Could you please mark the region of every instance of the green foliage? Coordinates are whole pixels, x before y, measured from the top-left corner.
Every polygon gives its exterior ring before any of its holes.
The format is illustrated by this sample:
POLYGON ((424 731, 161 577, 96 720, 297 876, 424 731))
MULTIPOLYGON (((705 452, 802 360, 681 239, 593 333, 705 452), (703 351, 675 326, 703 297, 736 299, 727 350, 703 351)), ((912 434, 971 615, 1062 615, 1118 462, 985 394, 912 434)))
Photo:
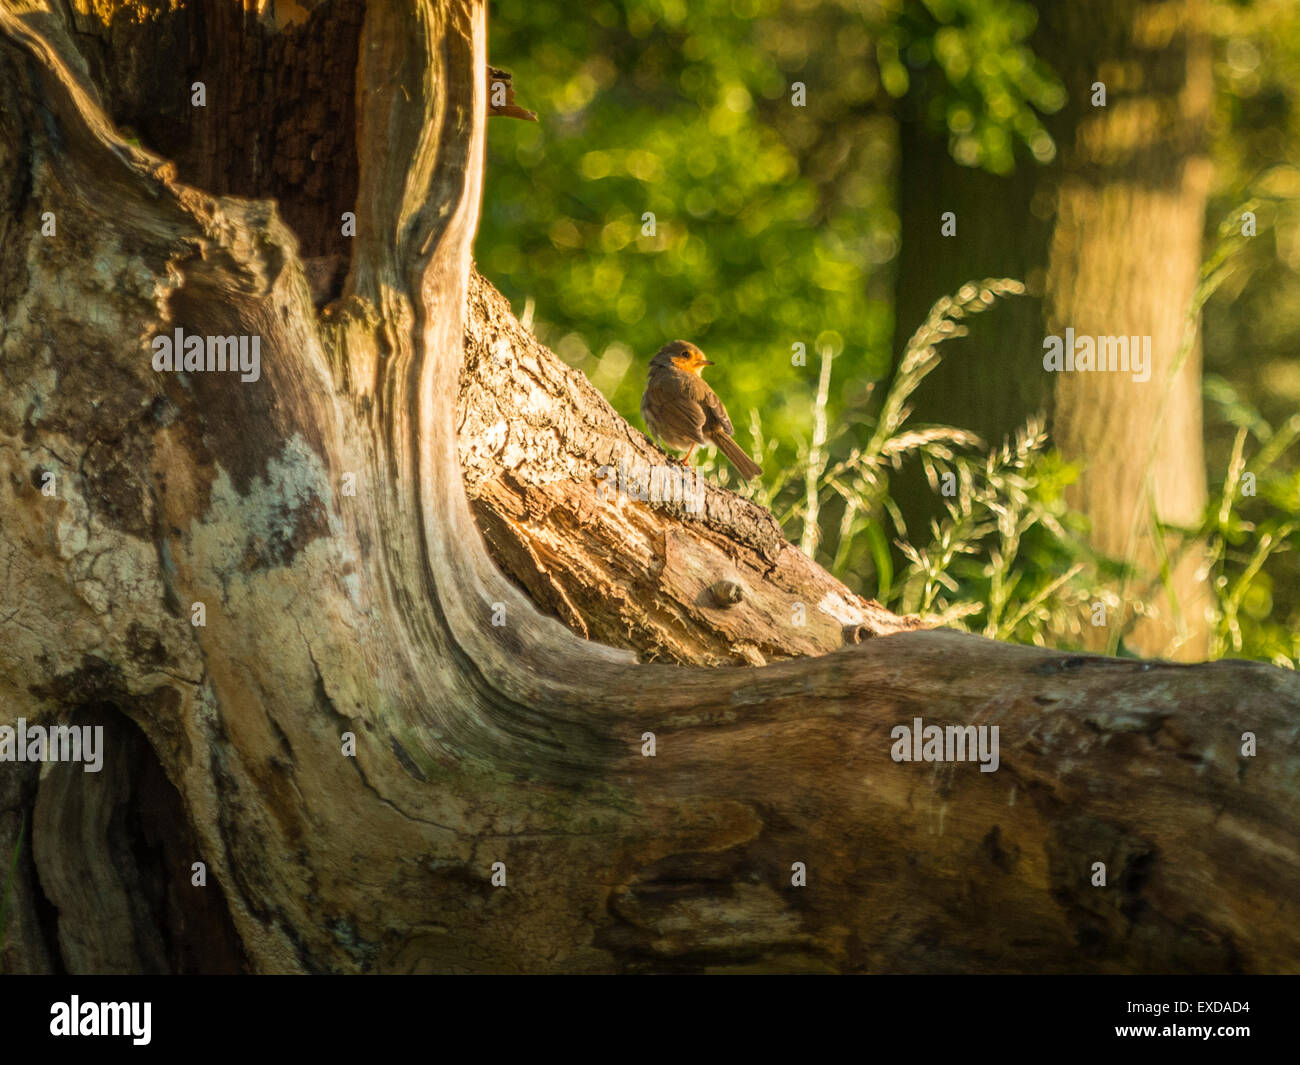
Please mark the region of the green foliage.
POLYGON ((815 353, 828 348, 842 361, 826 405, 832 423, 858 409, 892 364, 892 265, 900 242, 892 182, 897 165, 893 93, 910 90, 910 99, 942 116, 960 161, 1004 171, 1018 141, 1045 159, 1054 149, 1034 114, 1061 106, 1061 88, 1024 44, 1034 24, 1033 8, 1022 0, 900 0, 864 6, 847 0, 810 4, 755 0, 718 5, 669 0, 605 0, 579 14, 543 0, 497 0, 493 10, 492 59, 511 68, 520 102, 540 113, 539 124, 496 119, 489 124, 488 174, 478 248, 481 268, 519 309, 534 307, 538 337, 586 374, 635 425, 648 356, 671 338, 691 339, 718 363, 709 378, 734 412, 758 408, 780 464, 797 462, 815 353), (792 87, 804 85, 805 106, 794 106, 792 87))
POLYGON ((1198 534, 1208 542, 1207 569, 1216 599, 1213 656, 1263 659, 1294 668, 1300 663, 1300 615, 1293 607, 1289 616, 1279 617, 1273 589, 1281 576, 1278 557, 1300 545, 1300 472, 1282 462, 1300 437, 1300 414, 1292 415, 1276 430, 1223 379, 1213 376, 1206 379, 1206 397, 1221 410, 1225 421, 1239 426, 1226 472, 1216 490, 1217 499, 1198 534), (1247 458, 1246 442, 1253 441, 1257 450, 1247 458))
POLYGON ((693 5, 680 0, 603 0, 579 14, 543 0, 497 0, 492 11, 492 60, 512 69, 519 101, 540 113, 539 124, 493 119, 478 251, 481 269, 532 322, 540 338, 581 371, 636 425, 646 359, 668 339, 692 339, 718 363, 709 379, 734 413, 759 409, 770 468, 801 467, 811 447, 806 403, 821 352, 830 350, 838 372, 822 407, 831 424, 856 423, 874 385, 893 367, 892 266, 900 243, 893 185, 896 167, 895 92, 943 111, 960 159, 998 169, 1017 140, 1049 155, 1033 110, 1059 107, 1059 87, 1025 46, 1035 18, 1025 0, 789 3, 778 0, 740 0, 728 5, 693 5), (805 86, 805 106, 791 101, 795 83, 805 86), (653 236, 642 219, 654 214, 653 236))
MULTIPOLYGON (((911 448, 883 455, 884 438, 865 415, 875 386, 893 367, 892 265, 900 242, 894 200, 896 94, 943 117, 961 161, 1004 170, 1018 141, 1044 159, 1054 150, 1034 114, 1061 106, 1061 88, 1025 45, 1036 16, 1025 0, 893 0, 881 4, 739 0, 729 5, 692 5, 679 0, 604 0, 580 14, 534 0, 497 0, 493 9, 492 60, 512 69, 519 101, 540 113, 540 123, 490 122, 488 173, 478 247, 480 266, 554 350, 579 369, 636 425, 648 356, 671 338, 693 339, 717 362, 708 378, 735 416, 749 411, 750 443, 770 471, 756 497, 798 526, 804 547, 820 541, 823 516, 842 525, 832 565, 839 574, 867 565, 886 576, 890 533, 867 513, 886 500, 879 471, 864 472, 865 455, 897 464, 911 448), (804 86, 804 107, 793 102, 794 85, 804 86), (816 375, 834 360, 835 378, 816 375)), ((937 454, 969 435, 945 430, 918 439, 916 454, 937 454)))
MULTIPOLYGON (((1207 9, 1216 41, 1212 156, 1215 180, 1209 217, 1220 218, 1245 198, 1258 198, 1259 232, 1238 254, 1239 269, 1205 307, 1206 366, 1228 380, 1275 422, 1300 406, 1300 367, 1294 357, 1295 339, 1300 330, 1300 169, 1295 164, 1300 155, 1300 6, 1292 0, 1259 0, 1246 4, 1230 0, 1216 0, 1207 9)), ((1208 439, 1213 463, 1226 461, 1233 434, 1227 433, 1208 439)))
MULTIPOLYGON (((961 321, 991 306, 997 298, 1024 291, 1018 283, 1004 279, 966 285, 955 297, 941 299, 909 343, 898 374, 874 415, 864 418, 870 443, 860 448, 846 427, 829 436, 823 429, 799 450, 800 466, 738 489, 773 509, 789 535, 822 564, 900 613, 917 613, 994 638, 1069 649, 1085 647, 1084 627, 1101 607, 1117 653, 1129 626, 1159 610, 1160 585, 1138 590, 1131 586, 1131 560, 1107 559, 1088 548, 1081 518, 1066 505, 1065 490, 1080 472, 1049 449, 1041 420, 1033 417, 1012 439, 986 452, 977 436, 945 426, 907 427, 910 396, 940 361, 939 344, 967 332, 961 321), (919 459, 932 489, 944 498, 946 515, 930 524, 928 539, 911 538, 889 494, 889 474, 905 455, 919 459), (907 564, 895 575, 886 542, 892 535, 907 564)), ((1274 592, 1280 560, 1300 544, 1300 473, 1283 463, 1300 437, 1300 413, 1275 429, 1224 380, 1211 376, 1205 394, 1226 423, 1238 426, 1231 462, 1214 485, 1212 502, 1198 527, 1180 530, 1154 523, 1166 574, 1185 551, 1200 551, 1212 596, 1213 657, 1248 657, 1294 668, 1300 660, 1300 613, 1293 609, 1279 618, 1274 592), (1258 446, 1248 458, 1247 440, 1258 446)), ((1225 238, 1207 262, 1189 320, 1227 268, 1237 243, 1225 224, 1225 238)), ((825 352, 810 421, 822 428, 834 357, 825 352)), ((729 469, 712 456, 700 463, 707 475, 727 484, 729 469)))
POLYGON ((1207 11, 1216 40, 1213 145, 1215 183, 1210 216, 1233 215, 1229 208, 1247 198, 1257 217, 1257 236, 1242 237, 1237 216, 1238 247, 1232 253, 1234 269, 1205 305, 1203 319, 1207 409, 1206 451, 1219 499, 1201 530, 1211 536, 1212 576, 1218 604, 1215 654, 1296 663, 1295 633, 1300 623, 1300 553, 1293 551, 1295 535, 1280 535, 1300 514, 1294 486, 1300 462, 1296 449, 1283 445, 1300 402, 1300 367, 1294 355, 1300 330, 1300 169, 1295 164, 1300 143, 1300 6, 1289 0, 1214 0, 1207 11), (1228 511, 1222 509, 1224 491, 1232 485, 1231 469, 1241 461, 1258 476, 1257 496, 1228 491, 1228 511), (1250 569, 1259 551, 1259 569, 1250 569))
MULTIPOLYGON (((1211 590, 1212 657, 1234 656, 1262 659, 1295 669, 1300 660, 1300 604, 1275 594, 1279 583, 1291 589, 1296 585, 1293 548, 1300 545, 1300 469, 1285 463, 1300 434, 1300 415, 1290 415, 1277 430, 1223 378, 1211 375, 1205 379, 1205 395, 1224 424, 1237 427, 1232 452, 1221 476, 1212 478, 1212 500, 1198 526, 1179 530, 1158 522, 1153 503, 1146 517, 1160 556, 1161 586, 1136 589, 1132 584, 1133 557, 1116 560, 1098 556, 1086 547, 1078 520, 1066 509, 1062 491, 1076 473, 1043 448, 1046 438, 1034 419, 1013 441, 988 455, 981 470, 961 453, 925 467, 932 487, 938 487, 938 472, 958 472, 959 501, 947 503, 947 519, 933 525, 928 546, 900 543, 910 568, 892 605, 904 612, 937 612, 948 620, 961 619, 987 636, 1065 647, 1082 646, 1082 620, 1098 603, 1108 612, 1112 654, 1122 651, 1122 639, 1134 620, 1156 612, 1174 565, 1188 551, 1201 556, 1199 569, 1211 590), (1248 439, 1258 446, 1252 457, 1245 455, 1248 439)), ((1162 419, 1174 378, 1194 347, 1201 310, 1218 290, 1248 266, 1247 253, 1257 238, 1242 234, 1242 218, 1269 202, 1261 197, 1234 208, 1222 221, 1186 315, 1187 329, 1178 355, 1163 384, 1153 418, 1162 419)), ((1173 622, 1181 624, 1176 602, 1173 622)))
POLYGON ((1055 142, 1039 120, 1039 113, 1054 113, 1067 102, 1064 87, 1046 64, 1034 55, 1027 42, 1038 20, 1034 5, 1020 0, 890 0, 891 16, 880 26, 877 51, 882 83, 897 98, 911 91, 922 118, 948 135, 950 155, 960 164, 1006 175, 1016 166, 1015 146, 1022 143, 1039 163, 1051 162, 1056 153, 1055 142))
MULTIPOLYGON (((1126 622, 1154 610, 1157 588, 1130 588, 1132 559, 1100 559, 1084 545, 1086 529, 1065 503, 1065 489, 1078 473, 1049 448, 1039 419, 990 447, 962 428, 911 424, 909 398, 939 360, 939 345, 993 300, 1017 290, 1005 280, 972 285, 937 305, 893 369, 892 271, 900 240, 894 197, 898 115, 943 128, 957 162, 1004 174, 1024 155, 1045 163, 1056 150, 1040 119, 1064 103, 1063 87, 1028 47, 1036 16, 1027 0, 735 0, 726 6, 673 0, 600 0, 579 13, 550 0, 494 0, 491 59, 513 71, 519 103, 540 112, 540 124, 492 120, 478 263, 551 347, 582 371, 637 425, 647 359, 666 340, 693 339, 719 364, 708 375, 767 473, 738 490, 771 509, 792 539, 848 583, 903 612, 924 611, 997 638, 1077 648, 1094 607, 1104 605, 1117 652, 1126 622), (907 530, 891 497, 890 480, 907 458, 918 463, 947 509, 927 530, 907 530), (804 85, 805 107, 791 101, 794 83, 804 85)), ((1295 551, 1300 494, 1294 447, 1300 380, 1293 354, 1300 315, 1300 171, 1291 162, 1300 139, 1300 9, 1290 0, 1211 0, 1210 25, 1216 36, 1215 214, 1226 215, 1201 278, 1179 360, 1192 356, 1203 308, 1210 411, 1206 434, 1215 500, 1196 529, 1175 530, 1139 514, 1131 541, 1154 528, 1167 574, 1187 550, 1207 550, 1204 573, 1214 595, 1215 652, 1295 665, 1300 614, 1300 568, 1295 551), (1257 214, 1258 236, 1241 232, 1246 208, 1257 214)), ((701 468, 724 485, 733 479, 728 466, 707 454, 701 468)))
MULTIPOLYGON (((908 343, 895 378, 874 413, 861 417, 862 434, 845 425, 832 435, 826 432, 825 408, 834 357, 823 351, 819 387, 812 403, 813 438, 799 447, 798 466, 737 489, 772 509, 793 541, 831 570, 901 613, 920 613, 997 638, 1063 645, 1080 644, 1078 619, 1100 573, 1115 577, 1115 568, 1090 554, 1065 503, 1064 490, 1078 472, 1049 450, 1040 419, 1033 420, 1012 440, 984 455, 982 440, 965 430, 942 426, 909 427, 911 396, 940 361, 939 345, 969 332, 965 321, 991 307, 998 298, 1023 293, 1023 285, 1004 278, 965 285, 954 297, 941 299, 908 343), (907 456, 918 459, 933 489, 945 497, 946 517, 931 524, 929 542, 913 541, 889 492, 889 477, 907 456), (896 576, 887 543, 894 538, 908 565, 896 576)), ((700 463, 705 473, 726 485, 731 474, 714 456, 700 463)))
POLYGON ((898 238, 889 182, 894 150, 889 121, 867 107, 881 93, 870 62, 870 40, 862 17, 834 3, 784 15, 772 0, 753 0, 723 7, 649 0, 597 3, 586 19, 554 4, 500 0, 493 21, 493 59, 513 70, 519 101, 541 113, 539 124, 494 119, 489 125, 489 166, 479 247, 480 266, 517 306, 535 301, 538 336, 586 374, 635 425, 647 359, 665 342, 679 337, 699 343, 718 364, 709 378, 733 411, 760 408, 770 439, 789 440, 800 427, 807 370, 792 359, 795 342, 810 351, 827 344, 850 359, 854 391, 889 369, 892 326, 888 279, 876 272, 895 255, 898 238), (807 107, 791 105, 791 84, 806 84, 807 107), (643 233, 645 213, 655 215, 654 236, 643 233))

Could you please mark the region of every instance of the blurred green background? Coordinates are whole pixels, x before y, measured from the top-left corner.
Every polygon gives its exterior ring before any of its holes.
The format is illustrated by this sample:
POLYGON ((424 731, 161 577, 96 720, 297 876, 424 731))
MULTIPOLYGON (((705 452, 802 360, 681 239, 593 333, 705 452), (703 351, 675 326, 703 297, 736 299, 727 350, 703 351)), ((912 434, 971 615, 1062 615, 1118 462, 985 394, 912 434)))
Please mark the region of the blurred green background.
MULTIPOLYGON (((993 496, 986 524, 960 522, 970 572, 927 596, 925 567, 899 549, 942 540, 942 524, 900 531, 886 516, 900 480, 957 468, 992 493, 987 451, 964 446, 960 436, 908 446, 908 462, 870 450, 883 398, 918 320, 896 321, 896 282, 902 240, 900 221, 900 129, 910 122, 944 138, 952 163, 1003 177, 1050 165, 1058 155, 1051 119, 1068 100, 1062 79, 1035 49, 1038 8, 1023 0, 734 1, 606 0, 582 7, 540 0, 494 0, 489 24, 490 61, 513 72, 517 103, 540 113, 540 123, 493 119, 477 263, 544 343, 588 376, 636 427, 647 359, 669 339, 691 339, 719 364, 706 373, 731 413, 741 445, 751 449, 750 411, 761 412, 768 475, 750 493, 777 513, 790 534, 853 587, 901 609, 941 609, 1004 638, 1063 642, 1060 611, 1073 586, 1076 606, 1095 594, 1097 575, 1124 561, 1088 558, 1061 495, 1072 474, 1042 441, 1023 456, 1023 510, 1035 518, 1009 549, 993 496), (1007 629, 990 616, 991 582, 1011 576, 1021 582, 1000 615, 1026 613, 1007 629), (817 398, 822 353, 835 356, 823 407, 830 438, 817 440, 817 398), (1078 563, 1085 571, 1035 604, 1055 579, 1078 563), (796 82, 804 86, 804 106, 791 101, 796 82), (808 490, 809 460, 820 462, 808 490)), ((1300 230, 1296 94, 1300 89, 1300 6, 1289 0, 1207 2, 1199 8, 1213 47, 1212 196, 1206 215, 1205 256, 1214 255, 1221 220, 1250 197, 1258 198, 1260 237, 1232 250, 1233 265, 1204 309, 1207 476, 1213 497, 1228 478, 1238 428, 1247 427, 1246 455, 1265 447, 1300 405, 1300 230)), ((1300 484, 1290 452, 1280 447, 1262 478, 1261 498, 1234 499, 1231 535, 1215 498, 1199 539, 1227 536, 1216 575, 1234 618, 1219 607, 1215 650, 1293 663, 1300 579, 1285 550, 1300 545, 1287 521, 1300 510, 1300 484), (1251 569, 1262 529, 1274 537, 1266 562, 1251 569)), ((926 305, 947 293, 937 283, 926 305)))

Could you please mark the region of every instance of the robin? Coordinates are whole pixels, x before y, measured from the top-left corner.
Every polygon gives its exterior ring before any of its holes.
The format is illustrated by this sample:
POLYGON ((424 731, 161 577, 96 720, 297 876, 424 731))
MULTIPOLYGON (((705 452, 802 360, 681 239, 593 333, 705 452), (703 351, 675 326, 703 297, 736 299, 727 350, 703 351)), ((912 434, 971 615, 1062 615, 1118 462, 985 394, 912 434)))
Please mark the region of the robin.
POLYGON ((643 418, 650 431, 670 447, 687 451, 682 462, 687 465, 696 446, 713 444, 725 455, 743 480, 762 474, 762 468, 750 458, 733 439, 734 428, 722 403, 700 375, 703 367, 714 365, 697 346, 685 341, 677 340, 662 347, 651 361, 648 379, 641 406, 643 418))

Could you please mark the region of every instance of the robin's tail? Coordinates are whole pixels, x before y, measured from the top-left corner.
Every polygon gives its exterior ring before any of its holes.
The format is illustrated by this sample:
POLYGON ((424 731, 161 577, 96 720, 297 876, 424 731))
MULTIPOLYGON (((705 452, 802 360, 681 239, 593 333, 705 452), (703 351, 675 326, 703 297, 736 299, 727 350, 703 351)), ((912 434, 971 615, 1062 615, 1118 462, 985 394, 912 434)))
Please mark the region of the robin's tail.
POLYGON ((721 432, 714 433, 710 438, 728 459, 742 479, 747 480, 762 473, 762 468, 750 458, 736 442, 729 436, 721 432))

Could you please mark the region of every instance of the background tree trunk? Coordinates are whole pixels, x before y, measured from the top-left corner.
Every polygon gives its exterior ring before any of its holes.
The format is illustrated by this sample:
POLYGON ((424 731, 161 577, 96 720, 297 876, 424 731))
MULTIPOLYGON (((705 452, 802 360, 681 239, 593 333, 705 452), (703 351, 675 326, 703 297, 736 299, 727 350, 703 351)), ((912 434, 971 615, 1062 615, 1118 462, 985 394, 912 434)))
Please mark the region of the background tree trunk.
MULTIPOLYGON (((1103 0, 1085 4, 1042 4, 1034 48, 1066 82, 1070 103, 1048 121, 1062 155, 1046 169, 1024 161, 1005 179, 954 164, 942 139, 907 121, 902 128, 900 202, 906 240, 900 257, 897 321, 918 321, 936 297, 978 277, 1025 277, 1032 299, 1014 301, 990 315, 947 356, 916 396, 916 419, 969 428, 996 445, 1037 409, 1049 409, 1052 440, 1066 458, 1085 468, 1069 502, 1089 519, 1093 546, 1110 557, 1131 562, 1135 576, 1103 629, 1081 618, 1083 638, 1103 650, 1116 628, 1131 630, 1125 642, 1136 652, 1194 660, 1208 655, 1207 595, 1196 548, 1178 558, 1169 580, 1176 606, 1160 583, 1160 559, 1151 535, 1149 489, 1162 522, 1183 528, 1198 525, 1206 502, 1198 345, 1165 390, 1188 325, 1186 317, 1198 279, 1210 172, 1204 142, 1212 85, 1209 52, 1196 0, 1156 5, 1135 0, 1103 0), (1146 384, 1121 374, 1045 374, 1042 365, 1044 336, 1063 335, 1067 326, 1081 336, 1152 336, 1153 368, 1146 384), (957 237, 940 238, 937 219, 944 209, 957 212, 957 237), (1135 619, 1132 603, 1145 596, 1158 604, 1159 615, 1135 619), (1092 85, 1106 84, 1107 106, 1092 106, 1092 85)), ((937 510, 920 479, 904 493, 910 523, 937 510)))
POLYGON ((1059 336, 1071 325, 1077 335, 1151 336, 1151 380, 1139 384, 1124 374, 1058 374, 1053 435, 1066 458, 1087 464, 1070 501, 1090 518, 1092 545, 1112 557, 1132 561, 1137 575, 1110 626, 1130 622, 1133 596, 1153 596, 1160 614, 1140 620, 1126 642, 1141 654, 1172 648, 1179 659, 1203 659, 1209 651, 1208 598, 1198 549, 1183 554, 1162 590, 1150 514, 1153 510, 1165 524, 1189 528, 1198 525, 1207 502, 1201 409, 1200 345, 1194 346, 1180 370, 1173 371, 1188 329, 1187 316, 1198 281, 1210 178, 1206 131, 1213 88, 1209 49, 1197 0, 1158 5, 1130 0, 1111 0, 1099 5, 1046 5, 1044 41, 1057 42, 1048 58, 1066 80, 1071 102, 1064 117, 1074 136, 1062 145, 1066 158, 1051 249, 1046 299, 1048 331, 1059 336), (1090 101, 1093 82, 1106 84, 1107 106, 1094 108, 1090 101))
MULTIPOLYGON (((656 567, 664 608, 636 604, 627 640, 649 658, 674 626, 707 655, 804 655, 849 621, 857 639, 897 624, 794 557, 751 510, 710 493, 705 521, 595 496, 592 473, 611 459, 653 456, 470 279, 486 113, 484 9, 475 3, 371 1, 357 43, 355 236, 341 299, 317 311, 288 217, 301 206, 219 194, 181 181, 171 163, 127 141, 105 114, 86 53, 101 47, 121 71, 116 20, 69 25, 65 8, 0 7, 0 302, 3 314, 0 409, 1 721, 102 723, 107 747, 101 775, 69 765, 0 764, 0 843, 10 852, 27 820, 3 954, 5 970, 144 971, 1293 970, 1300 958, 1295 734, 1300 684, 1291 672, 1239 662, 1192 668, 1054 654, 943 632, 909 632, 757 669, 636 664, 633 653, 582 639, 544 614, 489 559, 471 514, 466 481, 498 553, 529 590, 559 572, 543 602, 575 627, 618 629, 581 589, 609 526, 569 549, 581 514, 621 506, 644 541, 608 571, 641 598, 656 567), (150 340, 179 326, 194 334, 254 334, 263 342, 260 380, 152 370, 150 340), (919 715, 929 723, 999 725, 1001 768, 893 762, 891 729, 919 715), (525 369, 526 406, 461 378, 466 339, 525 369), (732 629, 690 596, 725 558, 755 589, 731 610, 764 610, 732 629), (808 604, 808 630, 780 634, 779 610, 795 598, 808 604), (1258 758, 1239 756, 1244 729, 1258 736, 1258 758), (559 567, 536 548, 564 537, 559 567), (1107 888, 1092 887, 1093 862, 1107 865, 1107 888), (806 864, 807 887, 791 886, 793 863, 806 864), (208 867, 207 887, 190 883, 196 861, 208 867), (43 213, 57 217, 57 236, 41 236, 43 213)), ((237 54, 314 69, 328 2, 296 26, 246 17, 237 54)), ((271 139, 260 118, 231 114, 210 94, 206 116, 237 150, 271 139)), ((152 70, 148 46, 199 31, 161 2, 132 62, 152 70)), ((506 387, 478 352, 470 377, 506 387)))
MULTIPOLYGON (((956 164, 951 157, 946 138, 928 130, 918 116, 906 116, 900 123, 899 211, 903 240, 899 255, 895 307, 900 345, 927 316, 936 299, 982 277, 1009 277, 1026 281, 1027 295, 1000 303, 974 323, 968 336, 947 342, 944 357, 911 399, 915 422, 955 426, 977 433, 989 448, 999 446, 1033 415, 1048 411, 1052 394, 1042 370, 1043 311, 1042 298, 1055 189, 1049 171, 1025 161, 1010 175, 1000 176, 956 164), (950 211, 956 215, 956 236, 941 236, 941 215, 950 211)), ((944 507, 917 468, 894 481, 896 496, 912 537, 922 537, 930 519, 944 514, 944 507)))
POLYGON ((1028 295, 1001 304, 982 316, 970 335, 950 342, 951 349, 915 395, 916 420, 958 426, 979 434, 991 447, 1010 435, 1032 415, 1047 408, 1049 393, 1042 375, 1042 298, 1054 187, 1043 168, 1023 161, 1011 175, 1001 176, 959 165, 952 160, 945 138, 931 133, 917 121, 900 122, 900 222, 905 238, 900 249, 895 318, 903 335, 909 335, 939 297, 983 277, 1009 277, 1027 281, 1028 295), (949 210, 956 215, 956 236, 940 236, 941 215, 949 210))

